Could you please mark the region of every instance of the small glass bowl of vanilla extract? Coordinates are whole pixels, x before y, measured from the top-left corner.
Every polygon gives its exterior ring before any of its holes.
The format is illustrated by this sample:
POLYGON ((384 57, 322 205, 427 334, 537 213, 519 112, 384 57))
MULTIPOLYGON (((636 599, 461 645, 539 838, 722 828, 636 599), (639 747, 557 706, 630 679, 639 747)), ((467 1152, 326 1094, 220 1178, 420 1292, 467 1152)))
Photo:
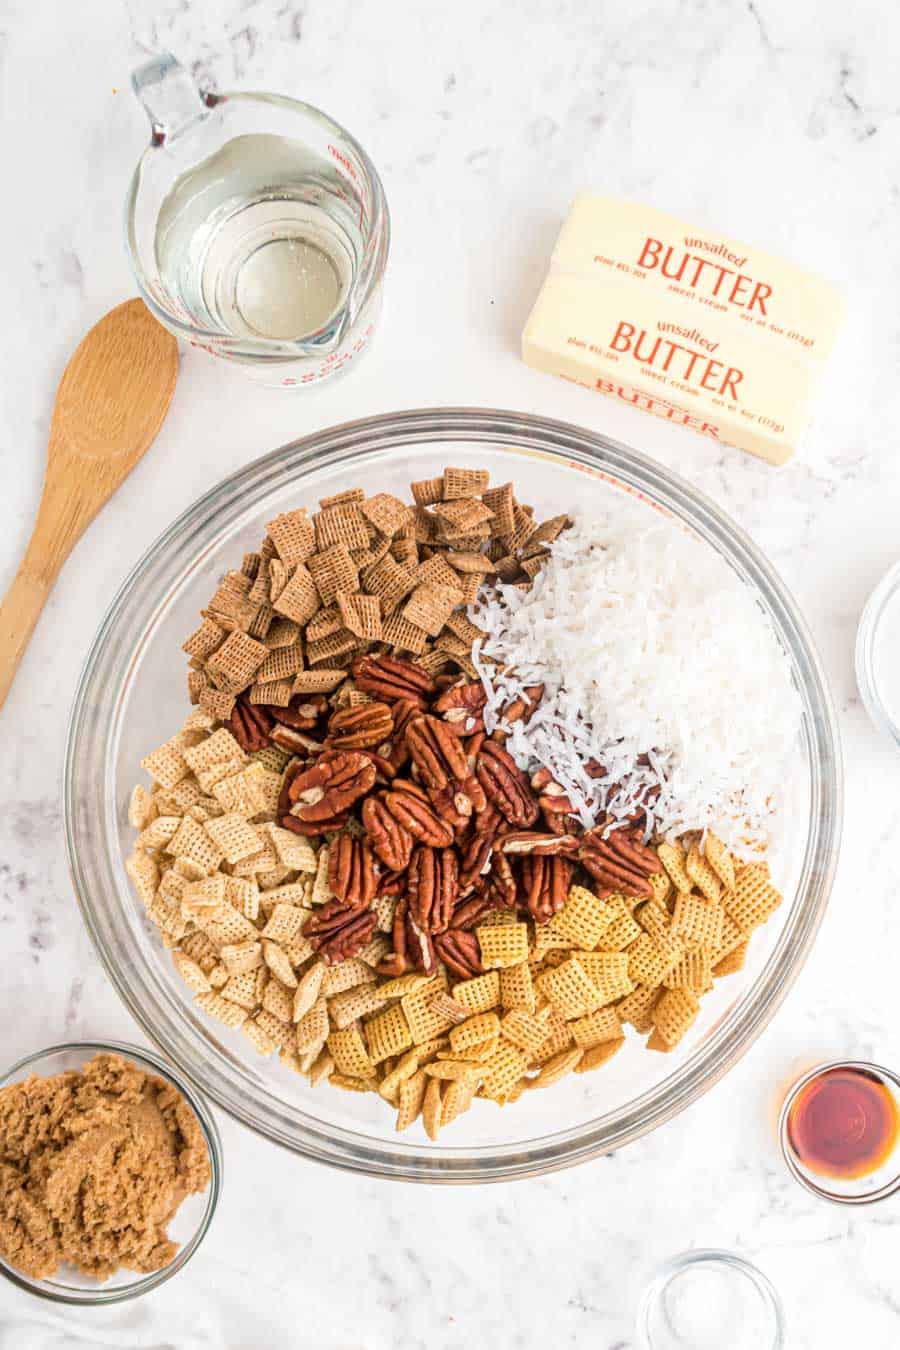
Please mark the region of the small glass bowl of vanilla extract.
POLYGON ((783 1103, 779 1123, 779 1138, 785 1161, 793 1176, 812 1193, 839 1204, 864 1204, 884 1199, 900 1189, 900 1077, 887 1069, 867 1061, 834 1061, 812 1068, 792 1086, 783 1103))

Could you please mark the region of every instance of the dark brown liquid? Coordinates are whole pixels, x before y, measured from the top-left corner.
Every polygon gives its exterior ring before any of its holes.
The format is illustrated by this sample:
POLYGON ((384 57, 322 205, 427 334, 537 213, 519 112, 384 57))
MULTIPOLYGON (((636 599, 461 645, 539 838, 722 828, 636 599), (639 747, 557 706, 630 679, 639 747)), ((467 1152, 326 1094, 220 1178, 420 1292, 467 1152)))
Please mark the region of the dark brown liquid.
POLYGON ((882 1165, 896 1147, 900 1130, 900 1115, 894 1095, 876 1076, 864 1070, 841 1068, 826 1071, 809 1082, 797 1095, 788 1116, 788 1138, 795 1155, 806 1168, 820 1175, 848 1180, 866 1176, 882 1165))

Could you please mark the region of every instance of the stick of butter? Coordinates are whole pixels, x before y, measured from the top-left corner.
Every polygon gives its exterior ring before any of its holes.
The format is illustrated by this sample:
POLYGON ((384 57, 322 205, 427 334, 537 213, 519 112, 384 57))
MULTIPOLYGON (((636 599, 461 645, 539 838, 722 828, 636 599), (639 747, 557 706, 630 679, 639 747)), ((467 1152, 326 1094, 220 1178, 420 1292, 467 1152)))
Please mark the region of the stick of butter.
POLYGON ((523 332, 523 357, 527 365, 575 381, 781 465, 792 455, 809 420, 813 388, 835 340, 843 313, 843 301, 833 286, 762 251, 692 227, 656 209, 582 193, 575 200, 555 246, 550 270, 523 332))

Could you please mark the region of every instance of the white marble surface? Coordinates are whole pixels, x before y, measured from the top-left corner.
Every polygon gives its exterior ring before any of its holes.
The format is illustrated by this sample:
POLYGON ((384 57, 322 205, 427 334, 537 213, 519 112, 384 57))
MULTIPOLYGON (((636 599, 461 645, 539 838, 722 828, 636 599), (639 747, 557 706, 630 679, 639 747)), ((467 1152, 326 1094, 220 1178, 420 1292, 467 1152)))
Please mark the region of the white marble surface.
POLYGON ((856 1213, 815 1202, 789 1180, 774 1150, 771 1117, 780 1086, 801 1063, 847 1052, 900 1061, 900 995, 893 969, 900 937, 900 888, 894 845, 900 823, 900 757, 879 742, 859 702, 851 665, 854 630, 866 595, 900 550, 898 428, 900 116, 895 70, 900 18, 887 0, 866 0, 851 9, 826 0, 680 0, 416 5, 326 0, 81 0, 77 6, 6 0, 0 6, 0 128, 6 189, 0 219, 0 295, 6 330, 1 414, 0 585, 9 581, 36 507, 54 385, 75 342, 103 311, 133 291, 121 243, 121 198, 147 128, 127 88, 130 67, 165 46, 220 88, 274 88, 321 104, 358 133, 382 171, 395 222, 384 318, 373 352, 343 383, 295 396, 261 392, 194 350, 186 353, 172 412, 156 446, 79 545, 56 589, 0 722, 0 1059, 64 1037, 138 1034, 100 970, 74 908, 61 841, 59 781, 69 701, 92 631, 121 577, 170 518, 219 477, 292 436, 351 417, 409 406, 460 403, 526 409, 574 421, 632 442, 702 485, 766 547, 802 605, 827 666, 842 724, 847 772, 847 827, 834 900, 811 961, 776 1020, 729 1078, 678 1121, 622 1154, 568 1174, 508 1187, 441 1191, 369 1183, 293 1160, 220 1116, 228 1163, 219 1219, 188 1274, 141 1304, 94 1314, 58 1313, 0 1287, 1 1349, 64 1346, 443 1350, 475 1341, 506 1347, 567 1346, 633 1350, 636 1295, 657 1261, 687 1246, 734 1246, 762 1264, 784 1295, 790 1350, 830 1350, 852 1342, 883 1350, 900 1343, 899 1201, 856 1213), (781 472, 521 366, 516 340, 570 196, 584 185, 641 198, 789 255, 846 284, 851 318, 804 454, 781 472))

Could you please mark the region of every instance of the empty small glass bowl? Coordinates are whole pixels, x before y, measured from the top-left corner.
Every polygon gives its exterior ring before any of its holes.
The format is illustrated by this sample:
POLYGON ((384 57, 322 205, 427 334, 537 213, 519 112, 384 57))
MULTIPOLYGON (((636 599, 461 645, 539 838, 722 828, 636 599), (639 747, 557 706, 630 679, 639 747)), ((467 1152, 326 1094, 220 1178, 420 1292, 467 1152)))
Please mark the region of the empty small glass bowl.
POLYGON ((701 1249, 683 1253, 667 1261, 657 1272, 645 1292, 638 1315, 638 1330, 642 1350, 725 1350, 782 1350, 784 1343, 784 1320, 779 1296, 768 1278, 756 1267, 736 1254, 723 1250, 701 1249))
POLYGON ((148 1275, 121 1268, 102 1283, 64 1265, 53 1277, 37 1280, 14 1268, 0 1256, 0 1272, 13 1283, 31 1294, 57 1303, 86 1306, 99 1306, 123 1302, 154 1290, 181 1270, 195 1253, 207 1232, 218 1203, 222 1181, 222 1148, 217 1128, 209 1108, 184 1077, 154 1053, 126 1043, 87 1041, 56 1045, 33 1053, 19 1060, 0 1079, 0 1090, 34 1075, 44 1078, 82 1067, 97 1054, 106 1053, 120 1055, 141 1069, 166 1081, 181 1094, 198 1120, 209 1154, 211 1173, 210 1183, 203 1193, 187 1196, 168 1225, 169 1236, 180 1245, 176 1255, 169 1264, 148 1275))

